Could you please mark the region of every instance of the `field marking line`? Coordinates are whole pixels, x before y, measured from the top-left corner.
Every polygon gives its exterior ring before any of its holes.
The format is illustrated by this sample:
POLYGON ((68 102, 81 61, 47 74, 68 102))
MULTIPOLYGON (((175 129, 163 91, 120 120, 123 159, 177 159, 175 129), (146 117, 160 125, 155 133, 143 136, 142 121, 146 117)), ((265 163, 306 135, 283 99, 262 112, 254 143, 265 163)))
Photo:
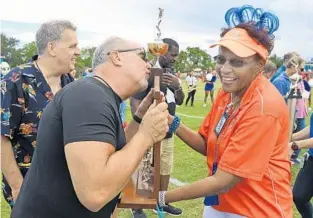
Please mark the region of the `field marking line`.
POLYGON ((190 183, 185 183, 175 178, 170 178, 170 183, 171 183, 176 186, 181 187, 189 184, 190 183))
POLYGON ((191 118, 203 119, 206 117, 197 116, 189 115, 181 113, 176 113, 177 115, 186 117, 191 118))

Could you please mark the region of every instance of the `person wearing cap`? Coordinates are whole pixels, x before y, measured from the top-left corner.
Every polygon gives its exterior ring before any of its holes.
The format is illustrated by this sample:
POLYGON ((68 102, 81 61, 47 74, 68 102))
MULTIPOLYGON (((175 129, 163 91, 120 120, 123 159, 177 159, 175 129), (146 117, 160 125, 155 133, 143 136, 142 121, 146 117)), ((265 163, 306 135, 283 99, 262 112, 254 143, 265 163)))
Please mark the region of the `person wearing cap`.
POLYGON ((203 121, 198 131, 194 131, 182 124, 177 116, 169 118, 169 124, 176 127, 174 131, 178 137, 193 149, 207 157, 208 177, 188 185, 165 192, 160 190, 158 201, 159 208, 168 203, 204 197, 204 206, 203 217, 226 217, 230 218, 249 217, 276 217, 292 218, 292 194, 290 184, 291 173, 290 169, 291 164, 288 158, 288 131, 289 126, 288 109, 282 97, 276 89, 263 75, 264 66, 273 47, 274 32, 278 29, 279 21, 275 15, 269 12, 263 13, 263 9, 245 6, 238 8, 231 8, 224 16, 229 28, 223 29, 220 41, 210 47, 219 46, 218 54, 216 58, 216 70, 222 83, 222 87, 209 113, 203 121))

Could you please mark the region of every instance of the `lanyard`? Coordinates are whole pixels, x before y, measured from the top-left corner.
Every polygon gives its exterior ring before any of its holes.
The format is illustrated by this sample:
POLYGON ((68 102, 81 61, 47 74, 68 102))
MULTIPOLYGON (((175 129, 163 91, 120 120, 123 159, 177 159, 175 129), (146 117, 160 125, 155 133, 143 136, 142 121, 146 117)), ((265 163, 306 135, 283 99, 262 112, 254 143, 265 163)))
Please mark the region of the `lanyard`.
MULTIPOLYGON (((229 124, 233 119, 239 112, 239 108, 237 108, 232 114, 231 112, 231 108, 232 104, 231 103, 226 106, 226 108, 215 129, 215 132, 217 136, 217 142, 215 143, 214 150, 213 155, 214 153, 213 159, 212 174, 213 176, 216 172, 218 164, 218 157, 219 153, 218 151, 220 142, 221 142, 225 135, 226 130, 229 124)), ((219 205, 218 195, 213 195, 215 196, 206 196, 204 200, 204 203, 206 206, 219 205)))
POLYGON ((218 123, 215 129, 215 132, 217 136, 217 142, 215 143, 214 150, 213 155, 214 153, 213 162, 212 174, 214 174, 216 171, 219 153, 219 145, 224 138, 226 130, 231 121, 236 117, 239 112, 239 108, 238 108, 232 112, 230 108, 231 108, 231 105, 227 105, 226 109, 218 123))

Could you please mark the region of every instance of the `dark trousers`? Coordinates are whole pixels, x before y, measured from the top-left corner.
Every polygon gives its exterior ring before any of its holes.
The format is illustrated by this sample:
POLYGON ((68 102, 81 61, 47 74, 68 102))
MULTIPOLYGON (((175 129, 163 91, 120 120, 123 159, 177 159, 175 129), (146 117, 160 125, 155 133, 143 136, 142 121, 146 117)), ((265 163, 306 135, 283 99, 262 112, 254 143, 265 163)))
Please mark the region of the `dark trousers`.
POLYGON ((185 105, 187 105, 191 97, 191 106, 193 106, 194 102, 194 98, 196 91, 197 90, 194 90, 188 93, 188 97, 187 97, 185 105))
POLYGON ((304 162, 304 166, 300 170, 297 176, 293 189, 293 200, 298 210, 302 217, 303 218, 312 218, 313 216, 313 209, 312 205, 310 201, 313 195, 313 157, 310 156, 309 159, 304 162))
MULTIPOLYGON (((296 130, 292 131, 295 133, 298 132, 302 130, 306 127, 305 118, 297 118, 296 121, 297 126, 296 130)), ((291 158, 294 159, 294 158, 298 158, 301 151, 301 149, 298 149, 298 150, 294 152, 291 158)))

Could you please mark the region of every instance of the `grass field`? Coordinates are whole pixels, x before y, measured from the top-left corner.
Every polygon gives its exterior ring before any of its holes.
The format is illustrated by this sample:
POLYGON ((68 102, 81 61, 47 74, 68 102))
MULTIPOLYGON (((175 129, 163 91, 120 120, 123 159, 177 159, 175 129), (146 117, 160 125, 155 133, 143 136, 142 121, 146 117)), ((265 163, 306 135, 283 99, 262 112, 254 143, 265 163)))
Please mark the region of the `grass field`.
MULTIPOLYGON (((206 160, 202 155, 198 154, 191 149, 180 140, 176 137, 175 142, 174 170, 172 177, 186 183, 191 183, 200 179, 206 177, 207 173, 206 160)), ((199 84, 198 89, 196 93, 196 99, 194 107, 188 107, 182 106, 177 108, 177 113, 185 114, 190 116, 194 116, 203 117, 209 112, 211 106, 210 102, 206 108, 202 107, 204 95, 204 88, 203 84, 199 84)), ((174 203, 174 205, 183 209, 185 213, 180 217, 191 218, 195 218, 202 217, 203 204, 202 203, 203 199, 198 199, 189 201, 174 203)), ((193 129, 196 130, 199 128, 202 119, 198 118, 192 118, 184 116, 180 116, 184 124, 193 129)), ((1 203, 2 214, 1 218, 9 218, 10 210, 8 206, 3 199, 1 203)), ((123 209, 118 209, 118 218, 128 218, 132 217, 130 211, 123 209)), ((300 167, 296 165, 292 167, 293 181, 300 167)), ((149 210, 145 210, 147 217, 158 217, 149 210)), ((298 213, 294 207, 294 217, 299 218, 301 217, 298 213)), ((129 108, 127 108, 128 112, 127 116, 129 120, 130 116, 129 108)), ((171 183, 170 188, 176 188, 171 183)))

